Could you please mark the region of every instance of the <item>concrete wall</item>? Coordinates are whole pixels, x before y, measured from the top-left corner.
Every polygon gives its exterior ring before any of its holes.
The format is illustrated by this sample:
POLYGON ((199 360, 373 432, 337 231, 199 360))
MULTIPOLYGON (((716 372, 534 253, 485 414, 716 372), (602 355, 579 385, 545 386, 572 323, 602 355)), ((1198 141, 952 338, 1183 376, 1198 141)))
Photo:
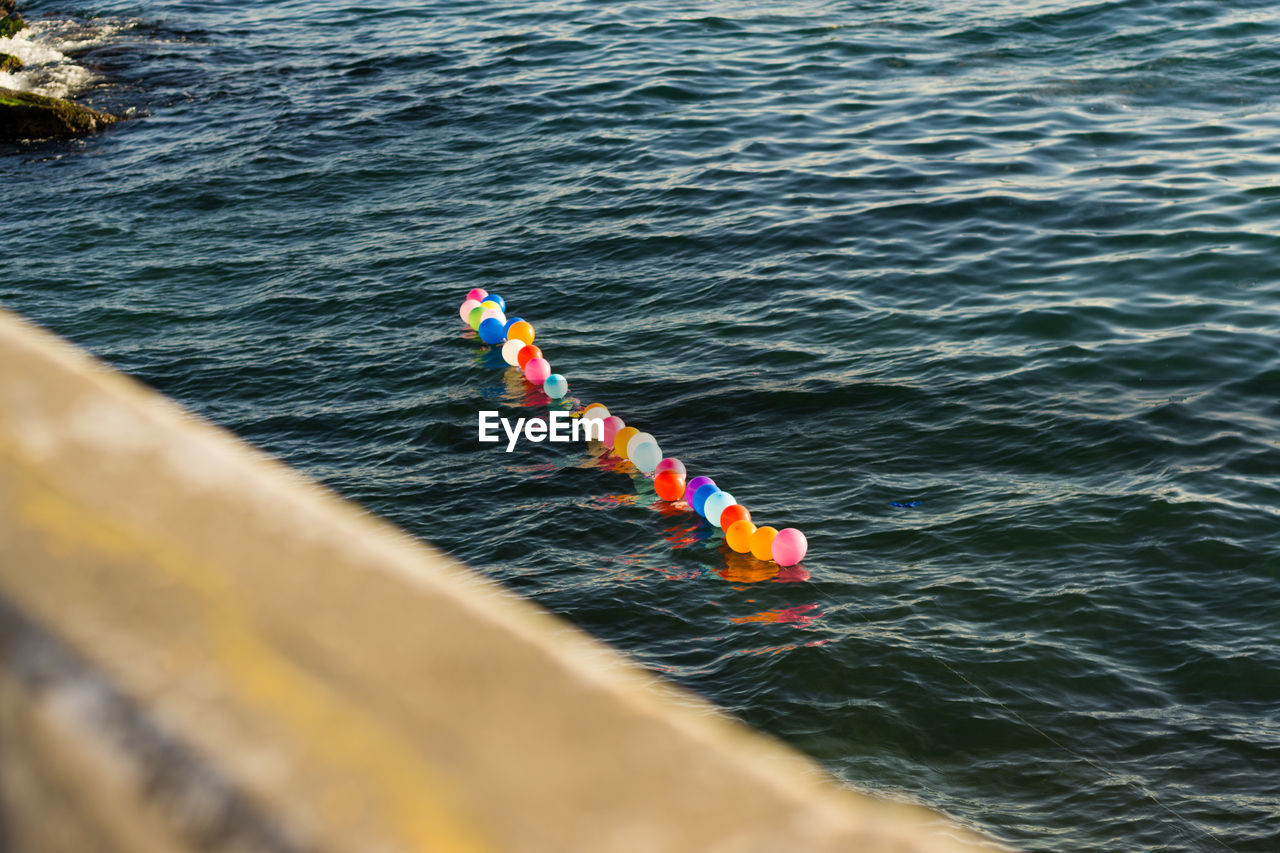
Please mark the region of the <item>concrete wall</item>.
POLYGON ((879 801, 840 789, 812 763, 651 678, 608 649, 53 337, 0 311, 0 833, 0 849, 32 853, 188 851, 784 851, 949 851, 991 849, 974 835, 924 809, 879 801))

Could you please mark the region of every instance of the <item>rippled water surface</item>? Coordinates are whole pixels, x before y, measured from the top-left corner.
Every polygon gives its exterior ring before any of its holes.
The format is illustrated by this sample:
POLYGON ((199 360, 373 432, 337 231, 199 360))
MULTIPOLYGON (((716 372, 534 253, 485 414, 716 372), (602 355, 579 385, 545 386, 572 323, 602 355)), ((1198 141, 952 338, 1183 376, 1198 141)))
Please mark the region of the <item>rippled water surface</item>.
POLYGON ((930 804, 1025 850, 1280 850, 1280 486, 1280 9, 1270 2, 959 2, 407 2, 39 2, 24 6, 35 27, 18 38, 35 62, 6 84, 69 93, 134 119, 92 140, 0 149, 9 230, 0 299, 27 314, 815 758, 851 785, 930 804), (763 522, 805 529, 812 550, 790 571, 727 553, 714 529, 658 502, 647 479, 581 446, 480 446, 471 425, 479 407, 537 415, 549 404, 457 322, 457 304, 474 285, 504 294, 582 402, 600 400, 736 495, 763 522))

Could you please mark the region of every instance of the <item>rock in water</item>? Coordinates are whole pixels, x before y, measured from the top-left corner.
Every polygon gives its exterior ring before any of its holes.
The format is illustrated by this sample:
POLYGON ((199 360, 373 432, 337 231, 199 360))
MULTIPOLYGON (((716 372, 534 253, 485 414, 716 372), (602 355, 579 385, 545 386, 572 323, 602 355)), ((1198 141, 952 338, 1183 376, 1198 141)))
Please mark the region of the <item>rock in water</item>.
POLYGON ((23 63, 19 57, 9 54, 0 52, 0 72, 9 72, 18 70, 23 67, 23 63))
POLYGON ((13 35, 27 26, 26 22, 15 11, 5 16, 0 18, 0 37, 5 38, 13 37, 13 35))
POLYGON ((7 38, 11 37, 17 32, 26 27, 26 23, 15 10, 16 0, 0 0, 0 37, 7 38))
POLYGON ((34 139, 62 139, 76 137, 101 130, 117 121, 117 117, 60 99, 0 87, 0 140, 12 141, 34 139))

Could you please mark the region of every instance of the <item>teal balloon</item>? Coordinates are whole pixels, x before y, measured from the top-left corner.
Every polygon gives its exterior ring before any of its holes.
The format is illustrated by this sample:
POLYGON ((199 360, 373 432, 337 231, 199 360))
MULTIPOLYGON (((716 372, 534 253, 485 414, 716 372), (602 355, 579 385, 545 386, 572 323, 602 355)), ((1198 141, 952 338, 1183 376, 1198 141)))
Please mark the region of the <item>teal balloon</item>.
POLYGON ((567 395, 568 391, 568 383, 565 377, 560 374, 552 374, 543 382, 543 389, 547 396, 554 398, 561 398, 567 395))
POLYGON ((724 510, 737 502, 729 492, 717 491, 706 498, 703 508, 703 515, 716 527, 720 527, 720 517, 724 510))
POLYGON ((652 474, 662 458, 661 451, 655 441, 644 441, 630 450, 630 460, 643 474, 652 474))

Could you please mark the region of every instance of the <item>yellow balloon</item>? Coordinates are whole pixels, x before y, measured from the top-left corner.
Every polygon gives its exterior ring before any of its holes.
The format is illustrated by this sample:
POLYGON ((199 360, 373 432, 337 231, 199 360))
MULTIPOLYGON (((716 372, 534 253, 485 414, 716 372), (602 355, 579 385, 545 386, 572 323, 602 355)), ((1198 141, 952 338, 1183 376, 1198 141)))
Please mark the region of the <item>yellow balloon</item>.
POLYGON ((772 560, 772 543, 778 532, 775 527, 763 526, 756 529, 751 535, 750 546, 751 553, 758 559, 766 561, 772 560))
POLYGON ((756 532, 757 528, 750 520, 741 519, 731 524, 726 533, 727 544, 733 551, 744 554, 750 552, 752 535, 756 532))
POLYGON ((492 308, 499 311, 502 311, 502 307, 499 303, 489 300, 485 300, 481 302, 481 307, 486 308, 492 308))
POLYGON ((613 454, 623 459, 627 459, 626 451, 628 444, 632 437, 638 434, 639 430, 633 427, 624 427, 615 434, 612 446, 613 454))

